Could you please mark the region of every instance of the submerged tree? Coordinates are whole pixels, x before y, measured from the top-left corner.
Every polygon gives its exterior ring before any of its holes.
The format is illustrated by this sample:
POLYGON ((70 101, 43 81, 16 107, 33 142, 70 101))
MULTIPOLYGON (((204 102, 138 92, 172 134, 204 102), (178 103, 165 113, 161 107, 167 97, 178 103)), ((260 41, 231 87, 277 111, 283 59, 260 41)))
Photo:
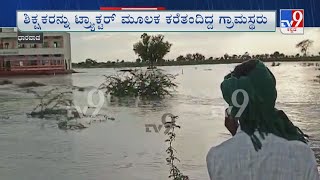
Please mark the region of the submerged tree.
POLYGON ((133 49, 136 55, 137 53, 143 62, 148 62, 150 63, 150 67, 153 67, 154 63, 161 61, 165 55, 169 52, 172 45, 172 44, 167 41, 164 41, 164 35, 158 34, 160 35, 151 36, 146 33, 145 33, 140 36, 141 40, 133 45, 133 49))
POLYGON ((303 53, 305 57, 306 55, 307 57, 307 52, 310 47, 312 46, 313 42, 313 41, 309 39, 305 39, 307 40, 304 40, 300 42, 297 44, 296 43, 296 48, 300 48, 301 53, 303 53))
POLYGON ((105 90, 105 93, 110 95, 114 97, 140 97, 144 99, 163 98, 168 95, 171 96, 171 91, 175 89, 177 86, 174 82, 176 75, 167 74, 163 73, 161 69, 154 69, 145 71, 139 70, 135 70, 128 72, 123 72, 119 74, 106 76, 106 81, 100 85, 99 89, 105 90))

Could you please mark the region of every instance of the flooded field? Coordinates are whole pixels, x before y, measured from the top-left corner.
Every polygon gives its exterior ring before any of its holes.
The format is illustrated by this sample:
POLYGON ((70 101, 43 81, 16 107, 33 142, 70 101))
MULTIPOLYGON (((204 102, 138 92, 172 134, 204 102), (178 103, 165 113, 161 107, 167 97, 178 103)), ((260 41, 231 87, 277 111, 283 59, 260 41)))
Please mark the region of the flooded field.
MULTIPOLYGON (((233 69, 234 65, 213 65, 166 67, 160 68, 174 74, 179 74, 177 81, 179 86, 173 96, 161 101, 156 101, 147 103, 135 102, 118 104, 112 103, 106 98, 101 113, 114 117, 114 121, 92 124, 89 128, 78 131, 65 131, 58 129, 56 121, 26 117, 26 113, 30 113, 38 101, 30 90, 41 92, 57 87, 61 89, 74 86, 83 87, 84 91, 74 91, 73 97, 76 104, 82 107, 87 106, 87 95, 90 90, 99 86, 104 80, 103 76, 115 73, 116 69, 77 69, 81 72, 71 75, 32 77, 21 77, 9 78, 14 84, 0 85, 0 173, 1 179, 10 180, 24 179, 41 180, 47 179, 54 180, 120 180, 124 179, 139 180, 165 180, 170 172, 165 160, 166 154, 165 136, 162 129, 159 133, 153 132, 146 132, 145 124, 161 125, 161 118, 164 113, 172 113, 179 116, 178 123, 182 128, 177 131, 177 136, 175 147, 178 151, 177 155, 181 161, 179 165, 184 174, 195 180, 208 179, 205 158, 209 148, 231 137, 224 127, 224 110, 226 106, 221 96, 220 84, 224 76, 233 69), (46 86, 30 88, 21 88, 16 85, 25 82, 34 81, 46 84, 46 86)), ((278 93, 277 108, 284 110, 292 121, 311 137, 311 145, 317 152, 320 147, 320 126, 319 122, 320 112, 320 83, 313 80, 320 72, 315 66, 304 67, 297 63, 283 63, 279 66, 270 68, 277 78, 277 85, 278 93)))

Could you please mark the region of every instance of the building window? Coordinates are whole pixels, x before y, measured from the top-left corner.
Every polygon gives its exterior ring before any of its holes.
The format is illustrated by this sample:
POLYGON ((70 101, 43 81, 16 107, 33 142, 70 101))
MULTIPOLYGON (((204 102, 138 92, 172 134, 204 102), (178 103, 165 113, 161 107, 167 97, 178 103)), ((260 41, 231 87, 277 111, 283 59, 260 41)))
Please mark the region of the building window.
POLYGON ((33 65, 37 65, 37 60, 31 60, 30 63, 31 67, 33 65))
POLYGON ((58 46, 58 42, 54 42, 53 44, 54 48, 57 48, 58 46))
POLYGON ((48 42, 44 42, 43 46, 44 48, 48 48, 49 47, 48 42))
POLYGON ((35 44, 30 44, 30 48, 36 48, 38 46, 35 44))
POLYGON ((19 62, 14 60, 10 60, 11 67, 12 66, 18 66, 19 64, 19 62))
POLYGON ((57 61, 55 60, 51 60, 51 65, 57 65, 57 61))
POLYGON ((25 44, 18 44, 18 48, 25 48, 25 44))
POLYGON ((43 55, 43 57, 49 57, 49 55, 43 55))
POLYGON ((5 43, 4 48, 7 49, 9 48, 9 43, 5 43))
POLYGON ((59 54, 55 54, 54 57, 61 57, 63 55, 59 54))

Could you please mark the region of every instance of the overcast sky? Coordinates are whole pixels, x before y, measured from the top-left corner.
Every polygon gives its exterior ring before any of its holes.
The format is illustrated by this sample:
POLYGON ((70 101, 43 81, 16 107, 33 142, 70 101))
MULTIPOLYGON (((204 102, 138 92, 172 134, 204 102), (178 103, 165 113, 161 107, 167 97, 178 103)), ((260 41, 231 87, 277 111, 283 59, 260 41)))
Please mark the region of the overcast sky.
MULTIPOLYGON (((208 57, 216 57, 224 55, 225 53, 232 54, 244 54, 246 51, 252 54, 272 53, 275 51, 279 51, 286 54, 294 54, 299 53, 299 49, 295 48, 295 44, 302 40, 307 39, 314 40, 314 44, 310 49, 310 53, 317 54, 320 52, 320 28, 305 28, 305 32, 304 35, 284 35, 279 32, 241 32, 215 32, 209 33, 203 32, 191 33, 179 33, 175 32, 157 33, 147 33, 150 34, 165 34, 165 39, 173 44, 170 52, 164 59, 174 59, 180 55, 184 55, 188 53, 200 53, 208 57)), ((71 33, 72 55, 73 62, 78 62, 83 61, 87 58, 91 58, 101 62, 110 60, 111 61, 119 60, 134 61, 137 57, 133 51, 133 44, 139 40, 141 33, 127 33, 129 32, 117 33, 102 32, 96 33, 92 32, 76 33, 71 33)))

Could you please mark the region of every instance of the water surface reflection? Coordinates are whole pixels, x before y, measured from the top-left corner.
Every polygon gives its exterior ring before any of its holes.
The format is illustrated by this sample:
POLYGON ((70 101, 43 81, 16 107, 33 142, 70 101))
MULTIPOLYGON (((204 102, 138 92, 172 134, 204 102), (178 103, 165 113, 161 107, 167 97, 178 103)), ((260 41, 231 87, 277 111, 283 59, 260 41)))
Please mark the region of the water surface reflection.
MULTIPOLYGON (((220 93, 220 84, 223 78, 236 65, 204 65, 200 66, 160 67, 172 73, 179 74, 177 80, 179 87, 173 97, 164 100, 145 103, 134 101, 115 103, 105 102, 102 112, 114 117, 117 120, 92 125, 87 129, 80 131, 62 131, 57 128, 56 121, 27 118, 25 113, 29 112, 38 101, 24 88, 18 88, 15 84, 32 80, 49 85, 44 87, 30 88, 36 91, 43 92, 54 87, 66 88, 76 86, 85 88, 84 92, 74 91, 74 101, 81 106, 85 106, 87 101, 85 97, 90 89, 97 87, 104 81, 103 75, 113 74, 115 69, 81 69, 84 73, 79 73, 67 76, 50 76, 26 78, 12 78, 14 85, 0 86, 0 169, 1 179, 11 180, 22 179, 32 179, 36 180, 51 179, 85 180, 112 179, 160 180, 167 179, 168 171, 165 160, 165 136, 161 133, 145 133, 145 124, 161 124, 161 116, 165 113, 170 112, 179 116, 178 123, 183 127, 178 132, 175 146, 178 151, 178 156, 181 160, 181 170, 193 179, 208 179, 205 161, 206 153, 210 147, 217 144, 230 137, 223 125, 224 110, 225 104, 220 93)), ((319 149, 320 134, 318 119, 320 115, 319 97, 320 83, 312 81, 320 72, 313 67, 303 67, 296 63, 283 63, 277 67, 270 67, 277 79, 278 96, 277 107, 286 111, 291 120, 311 136, 313 149, 319 149)))

